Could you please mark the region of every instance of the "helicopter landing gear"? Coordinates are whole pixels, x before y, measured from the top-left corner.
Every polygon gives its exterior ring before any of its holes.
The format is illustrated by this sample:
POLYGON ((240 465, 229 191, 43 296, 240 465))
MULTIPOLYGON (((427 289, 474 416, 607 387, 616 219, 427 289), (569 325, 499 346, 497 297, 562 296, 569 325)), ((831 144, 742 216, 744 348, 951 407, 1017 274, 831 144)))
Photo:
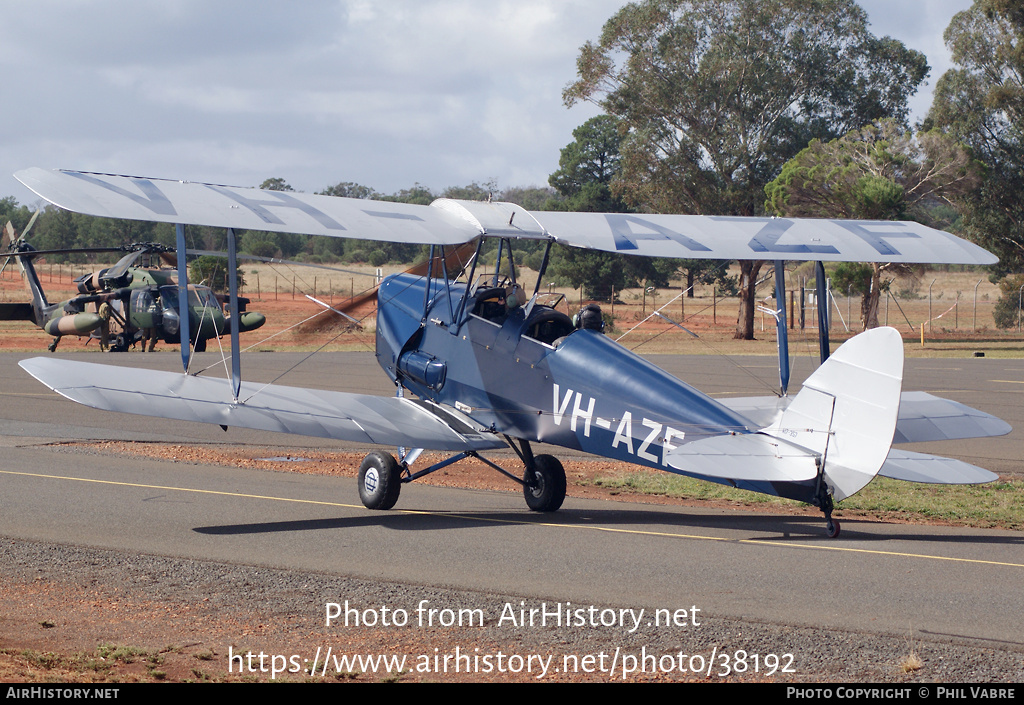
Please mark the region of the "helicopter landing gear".
POLYGON ((119 333, 114 337, 110 346, 110 352, 127 352, 129 348, 129 341, 128 336, 124 333, 119 333))
POLYGON ((194 352, 206 352, 207 348, 207 338, 199 338, 195 343, 193 348, 194 352))
POLYGON ((388 453, 378 452, 372 452, 365 457, 360 467, 358 475, 358 487, 360 499, 366 508, 376 510, 389 510, 398 502, 402 480, 401 476, 402 470, 395 458, 388 453))
POLYGON ((542 512, 553 512, 560 508, 566 494, 566 476, 562 465, 558 459, 550 455, 541 455, 534 457, 532 470, 528 467, 524 474, 523 483, 524 496, 527 504, 531 510, 542 512))
POLYGON ((48 347, 49 352, 55 352, 61 339, 61 336, 56 336, 48 347))

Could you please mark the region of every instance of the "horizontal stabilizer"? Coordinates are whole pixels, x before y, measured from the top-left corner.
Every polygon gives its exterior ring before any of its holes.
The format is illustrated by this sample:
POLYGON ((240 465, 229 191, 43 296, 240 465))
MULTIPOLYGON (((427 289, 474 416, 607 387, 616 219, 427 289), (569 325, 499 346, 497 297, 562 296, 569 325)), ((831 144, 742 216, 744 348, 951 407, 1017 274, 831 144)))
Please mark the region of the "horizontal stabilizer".
POLYGON ((812 479, 818 474, 814 454, 778 439, 763 434, 755 433, 716 436, 685 444, 670 451, 667 456, 669 466, 681 471, 711 477, 741 481, 789 481, 794 482, 812 479))
POLYGON ((955 401, 945 399, 923 392, 904 392, 901 397, 899 417, 893 443, 903 443, 1001 436, 1013 430, 1010 425, 998 418, 955 401))
POLYGON ((238 402, 232 402, 230 380, 197 377, 167 372, 37 357, 20 362, 20 366, 45 385, 71 400, 98 409, 214 424, 343 440, 378 445, 408 446, 432 450, 482 450, 506 447, 506 443, 454 410, 408 399, 315 390, 247 382, 242 384, 238 402))
POLYGON ((958 460, 901 450, 892 449, 878 474, 893 479, 919 483, 938 484, 980 484, 994 481, 998 479, 997 475, 981 468, 958 460))
MULTIPOLYGON (((904 443, 989 437, 1005 435, 1013 429, 1010 425, 996 417, 963 404, 924 392, 902 392, 897 422, 893 443, 904 443)), ((757 428, 763 428, 776 422, 794 397, 743 397, 718 400, 725 406, 751 420, 757 428)))
POLYGON ((0 303, 0 320, 11 321, 35 321, 32 303, 0 303))

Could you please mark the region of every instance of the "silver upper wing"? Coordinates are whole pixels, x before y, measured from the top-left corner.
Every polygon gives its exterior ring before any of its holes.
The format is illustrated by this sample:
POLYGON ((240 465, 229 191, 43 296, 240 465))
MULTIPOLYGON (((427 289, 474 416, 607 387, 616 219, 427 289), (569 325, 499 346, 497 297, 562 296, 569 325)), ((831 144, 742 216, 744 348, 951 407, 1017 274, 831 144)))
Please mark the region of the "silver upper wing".
POLYGON ((243 188, 179 181, 98 174, 63 170, 52 171, 32 168, 15 173, 16 178, 44 199, 64 209, 95 216, 157 222, 356 238, 424 244, 461 244, 481 234, 479 228, 469 221, 440 208, 388 202, 243 188))
POLYGON ((232 399, 230 381, 175 373, 38 357, 19 362, 20 366, 45 385, 69 399, 97 409, 350 441, 378 445, 406 446, 431 450, 481 450, 507 447, 506 443, 455 410, 429 403, 394 397, 382 397, 244 382, 237 402, 232 399))
POLYGON ((545 212, 533 214, 556 240, 566 244, 624 254, 697 259, 786 260, 929 263, 994 264, 999 260, 986 250, 951 234, 910 221, 874 221, 682 215, 613 214, 545 212))
POLYGON ((460 244, 480 235, 525 238, 552 238, 567 245, 627 254, 698 259, 752 259, 965 264, 988 265, 998 260, 988 251, 950 234, 912 222, 730 217, 726 216, 529 212, 513 204, 439 199, 429 206, 243 188, 190 182, 33 168, 15 173, 16 178, 47 201, 63 208, 95 216, 427 244, 460 244))

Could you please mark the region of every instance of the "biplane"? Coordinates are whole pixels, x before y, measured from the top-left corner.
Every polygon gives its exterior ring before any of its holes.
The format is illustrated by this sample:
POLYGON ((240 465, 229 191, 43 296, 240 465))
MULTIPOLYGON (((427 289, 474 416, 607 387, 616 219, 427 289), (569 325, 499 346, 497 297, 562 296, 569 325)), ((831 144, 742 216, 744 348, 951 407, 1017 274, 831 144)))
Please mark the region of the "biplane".
MULTIPOLYGON (((15 177, 51 204, 90 215, 173 223, 184 251, 184 224, 227 228, 229 275, 235 271, 235 230, 254 229, 429 244, 431 262, 441 262, 449 249, 476 240, 476 253, 459 274, 429 264, 420 274, 398 274, 384 280, 377 296, 376 357, 397 390, 393 398, 242 382, 237 330, 232 328, 230 381, 188 375, 189 347, 181 345, 185 375, 46 358, 25 359, 20 366, 60 395, 98 409, 345 440, 397 448, 397 455, 374 451, 365 457, 358 474, 359 495, 366 508, 389 509, 398 501, 401 486, 472 455, 521 484, 528 507, 538 511, 557 511, 566 494, 566 476, 557 457, 533 452, 534 443, 552 445, 809 503, 822 509, 829 537, 840 534, 833 504, 859 491, 878 474, 911 482, 986 483, 997 476, 965 462, 893 448, 896 443, 1002 435, 1011 427, 993 416, 929 394, 902 392, 903 342, 897 331, 887 327, 861 333, 830 354, 826 325, 821 325, 821 364, 795 395, 789 395, 785 310, 779 311, 780 396, 718 401, 653 365, 589 326, 579 326, 553 306, 539 285, 554 243, 641 256, 775 261, 777 301, 785 301, 783 260, 816 261, 823 295, 823 261, 993 264, 997 258, 974 244, 917 223, 671 215, 529 212, 513 204, 442 199, 423 206, 81 172, 28 169, 15 177), (546 248, 537 284, 530 293, 515 279, 512 244, 521 239, 543 240, 546 248), (481 454, 510 446, 525 466, 521 478, 481 454), (483 276, 482 247, 488 237, 498 240, 493 274, 483 276), (443 451, 451 455, 427 468, 413 468, 423 449, 443 451)), ((230 282, 230 308, 237 311, 237 286, 230 282)), ((182 316, 182 339, 188 339, 187 317, 182 316)))

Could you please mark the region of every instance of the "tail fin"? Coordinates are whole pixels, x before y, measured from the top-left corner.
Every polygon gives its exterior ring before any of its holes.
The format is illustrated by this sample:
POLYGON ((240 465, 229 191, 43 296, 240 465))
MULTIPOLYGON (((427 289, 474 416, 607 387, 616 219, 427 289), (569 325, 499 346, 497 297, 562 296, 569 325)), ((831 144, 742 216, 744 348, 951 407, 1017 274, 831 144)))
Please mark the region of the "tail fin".
POLYGON ((836 501, 851 496, 869 483, 885 462, 893 440, 900 403, 903 368, 903 341, 894 328, 878 328, 859 334, 845 343, 805 381, 803 387, 776 423, 761 432, 808 449, 820 456, 827 485, 836 501))
POLYGON ((17 238, 12 225, 9 221, 3 230, 2 243, 3 249, 6 254, 5 265, 10 259, 14 259, 18 265, 27 288, 33 298, 31 304, 18 304, 16 308, 9 308, 2 313, 11 320, 10 316, 19 316, 14 320, 33 320, 39 327, 44 327, 53 308, 47 300, 40 280, 33 265, 32 254, 35 250, 32 246, 25 242, 25 236, 38 214, 38 211, 33 217, 25 231, 17 238), (31 306, 31 316, 27 316, 25 306, 31 306))

